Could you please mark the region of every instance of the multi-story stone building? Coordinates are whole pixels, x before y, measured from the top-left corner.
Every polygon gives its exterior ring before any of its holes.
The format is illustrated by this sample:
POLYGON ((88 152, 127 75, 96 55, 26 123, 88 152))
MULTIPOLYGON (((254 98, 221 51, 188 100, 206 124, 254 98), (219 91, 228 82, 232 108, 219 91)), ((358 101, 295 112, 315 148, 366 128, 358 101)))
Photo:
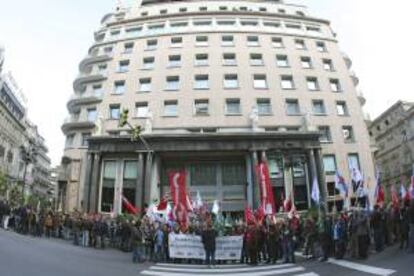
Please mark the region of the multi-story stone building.
POLYGON ((376 143, 375 162, 381 174, 383 183, 387 186, 395 184, 400 184, 402 180, 407 184, 413 172, 414 158, 414 102, 398 101, 379 116, 369 126, 369 133, 376 143))
POLYGON ((61 127, 67 139, 62 165, 63 175, 59 182, 66 194, 66 209, 81 208, 87 211, 122 212, 122 194, 138 207, 158 199, 169 191, 167 171, 184 168, 188 175, 187 184, 192 194, 199 191, 205 200, 220 199, 224 211, 241 211, 247 203, 257 206, 258 194, 254 165, 261 161, 268 161, 276 201, 280 203, 282 197, 292 194, 298 210, 311 207, 310 190, 313 177, 319 180, 324 198, 330 201, 335 200, 334 173, 339 170, 349 181, 351 168, 359 167, 368 181, 372 181, 374 176, 369 137, 362 109, 365 99, 356 89, 359 80, 350 69, 352 63, 349 57, 340 50, 336 36, 327 20, 315 17, 303 6, 287 4, 282 1, 247 0, 233 1, 165 1, 145 0, 136 2, 130 7, 118 6, 115 12, 104 16, 99 30, 95 32, 95 41, 80 64, 80 73, 74 83, 75 93, 67 105, 70 115, 61 127), (123 109, 128 109, 132 125, 142 125, 145 144, 141 141, 131 142, 129 130, 118 126, 119 116, 123 109))
MULTIPOLYGON (((47 176, 50 165, 50 160, 47 156, 47 150, 44 139, 38 132, 37 126, 30 122, 27 117, 27 102, 25 97, 11 73, 0 74, 0 172, 5 174, 10 187, 20 184, 24 182, 27 186, 25 190, 26 195, 29 195, 31 191, 36 191, 36 185, 48 185, 44 180, 43 175, 47 176)), ((2 47, 0 50, 0 70, 4 61, 4 51, 2 47)))

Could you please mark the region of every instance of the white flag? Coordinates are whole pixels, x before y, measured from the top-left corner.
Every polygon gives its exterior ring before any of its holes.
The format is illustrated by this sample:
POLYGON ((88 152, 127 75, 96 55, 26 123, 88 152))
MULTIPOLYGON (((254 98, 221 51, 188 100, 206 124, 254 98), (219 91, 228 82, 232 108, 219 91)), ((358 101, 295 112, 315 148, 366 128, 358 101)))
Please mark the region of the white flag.
POLYGON ((211 212, 216 215, 218 215, 220 209, 219 205, 218 200, 215 200, 213 206, 212 205, 212 210, 211 212))
POLYGON ((312 186, 312 190, 311 197, 314 202, 318 205, 319 205, 320 201, 320 193, 318 181, 316 177, 314 177, 312 186))

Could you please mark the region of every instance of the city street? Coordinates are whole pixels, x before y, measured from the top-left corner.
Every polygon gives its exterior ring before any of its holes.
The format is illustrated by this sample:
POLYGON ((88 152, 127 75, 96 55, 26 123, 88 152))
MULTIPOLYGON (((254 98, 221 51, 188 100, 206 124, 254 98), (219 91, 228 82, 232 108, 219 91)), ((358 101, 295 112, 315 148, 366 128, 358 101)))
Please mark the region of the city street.
POLYGON ((54 239, 34 238, 0 230, 0 267, 2 276, 12 276, 35 275, 88 276, 97 275, 101 276, 118 275, 126 276, 135 275, 172 276, 201 274, 205 276, 210 275, 223 275, 227 276, 246 275, 252 276, 291 275, 303 276, 332 275, 338 276, 375 275, 385 276, 390 275, 412 275, 412 270, 414 266, 412 262, 414 256, 400 251, 396 248, 390 248, 384 253, 370 256, 369 260, 363 263, 331 260, 327 263, 323 263, 312 261, 308 262, 298 256, 298 261, 296 265, 289 264, 252 267, 239 264, 218 266, 213 270, 208 270, 203 266, 179 264, 146 264, 138 266, 131 263, 130 254, 123 253, 115 250, 97 250, 72 246, 70 243, 54 239))

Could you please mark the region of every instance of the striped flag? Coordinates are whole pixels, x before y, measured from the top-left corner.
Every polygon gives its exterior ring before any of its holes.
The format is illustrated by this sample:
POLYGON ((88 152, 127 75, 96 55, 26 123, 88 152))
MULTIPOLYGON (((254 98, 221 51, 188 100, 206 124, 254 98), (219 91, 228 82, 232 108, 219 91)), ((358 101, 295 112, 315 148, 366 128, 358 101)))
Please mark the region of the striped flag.
POLYGON ((398 195, 396 190, 395 185, 392 185, 390 190, 391 194, 392 204, 393 208, 397 209, 399 206, 399 200, 398 195))
POLYGON ((379 170, 377 168, 376 183, 375 195, 376 200, 376 204, 377 204, 381 206, 383 205, 385 200, 385 196, 384 189, 381 182, 381 178, 379 170))

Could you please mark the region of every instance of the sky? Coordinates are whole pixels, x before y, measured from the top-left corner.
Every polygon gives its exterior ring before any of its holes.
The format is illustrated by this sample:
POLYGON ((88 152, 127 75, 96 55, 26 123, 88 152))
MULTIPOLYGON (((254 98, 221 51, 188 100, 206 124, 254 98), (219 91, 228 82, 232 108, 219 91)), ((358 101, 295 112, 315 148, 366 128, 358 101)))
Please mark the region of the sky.
MULTIPOLYGON (((11 71, 28 100, 28 115, 31 121, 38 125, 41 135, 45 137, 53 165, 58 165, 62 156, 65 138, 61 131, 62 120, 69 115, 65 104, 73 92, 72 83, 78 72, 78 64, 86 56, 88 48, 93 44, 93 32, 99 27, 99 23, 103 15, 113 10, 116 0, 0 0, 0 42, 6 49, 5 71, 11 71)), ((334 31, 338 34, 339 45, 353 60, 353 69, 360 78, 359 90, 363 92, 367 100, 364 110, 374 118, 380 114, 399 99, 410 101, 414 101, 414 93, 406 83, 413 77, 411 72, 414 59, 412 28, 412 1, 402 0, 318 0, 286 0, 287 3, 302 4, 308 6, 311 14, 330 20, 334 31)))

